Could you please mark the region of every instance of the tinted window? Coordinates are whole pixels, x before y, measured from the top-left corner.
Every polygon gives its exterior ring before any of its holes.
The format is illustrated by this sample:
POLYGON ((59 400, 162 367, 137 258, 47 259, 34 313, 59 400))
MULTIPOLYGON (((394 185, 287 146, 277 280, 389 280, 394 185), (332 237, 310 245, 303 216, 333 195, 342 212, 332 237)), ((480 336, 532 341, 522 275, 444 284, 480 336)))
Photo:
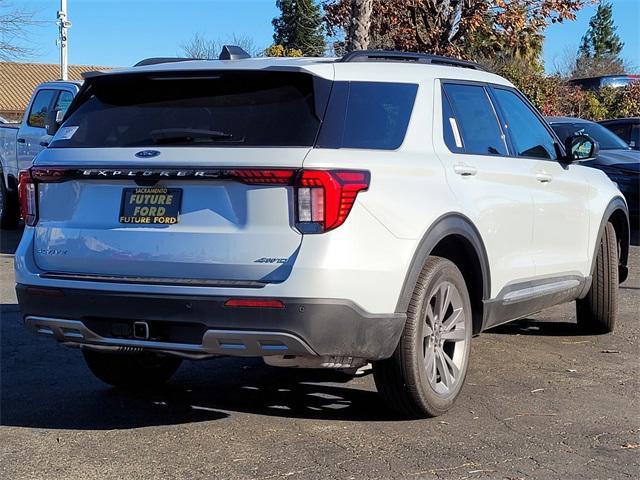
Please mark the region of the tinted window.
POLYGON ((496 98, 506 122, 506 130, 510 135, 517 156, 551 159, 557 158, 553 137, 542 122, 528 105, 513 91, 501 89, 493 89, 496 98))
POLYGON ((110 75, 94 78, 89 85, 91 95, 70 115, 51 143, 51 147, 134 147, 157 145, 204 146, 312 146, 317 135, 320 121, 316 114, 313 77, 305 74, 284 72, 213 72, 187 73, 143 75, 138 74, 110 75))
POLYGON ((355 148, 391 150, 399 148, 405 137, 417 90, 417 84, 371 82, 336 82, 333 87, 329 104, 317 145, 326 148, 355 148))
POLYGON ((491 103, 484 88, 480 86, 470 85, 444 84, 444 90, 453 108, 464 146, 464 153, 498 155, 506 155, 507 151, 497 119, 491 103))
POLYGON ((633 127, 629 144, 632 148, 639 149, 640 149, 640 126, 638 125, 634 125, 633 127))
POLYGON ((631 125, 616 125, 612 126, 606 127, 626 142, 629 143, 631 135, 631 125))
POLYGON ((54 107, 54 111, 60 111, 64 116, 70 104, 73 99, 73 95, 67 91, 61 91, 59 96, 54 107))
POLYGON ((609 130, 601 125, 592 122, 584 121, 576 122, 556 123, 552 124, 552 128, 563 142, 569 137, 579 133, 585 133, 598 142, 601 150, 624 149, 629 149, 629 145, 609 130))
POLYGON ((54 96, 56 92, 55 90, 40 90, 36 95, 29 113, 28 120, 28 126, 44 128, 45 126, 45 120, 54 96))

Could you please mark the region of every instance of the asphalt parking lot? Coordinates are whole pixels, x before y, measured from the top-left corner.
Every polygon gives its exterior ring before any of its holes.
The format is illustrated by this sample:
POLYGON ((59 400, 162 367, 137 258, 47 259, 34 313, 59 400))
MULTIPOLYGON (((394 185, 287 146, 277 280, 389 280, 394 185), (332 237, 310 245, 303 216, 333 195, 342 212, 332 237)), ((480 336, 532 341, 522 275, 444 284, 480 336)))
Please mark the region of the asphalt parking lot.
POLYGON ((167 387, 147 392, 115 391, 92 377, 77 350, 60 347, 49 339, 37 337, 23 330, 15 297, 12 259, 19 233, 2 232, 0 247, 1 350, 0 389, 0 479, 164 479, 333 478, 356 479, 393 478, 605 479, 640 478, 640 247, 632 248, 631 278, 622 285, 619 323, 613 335, 579 336, 574 329, 574 305, 563 305, 474 338, 470 371, 462 397, 450 414, 438 418, 413 422, 396 418, 379 400, 370 375, 352 380, 327 372, 281 370, 265 366, 258 360, 219 359, 185 363, 167 387))

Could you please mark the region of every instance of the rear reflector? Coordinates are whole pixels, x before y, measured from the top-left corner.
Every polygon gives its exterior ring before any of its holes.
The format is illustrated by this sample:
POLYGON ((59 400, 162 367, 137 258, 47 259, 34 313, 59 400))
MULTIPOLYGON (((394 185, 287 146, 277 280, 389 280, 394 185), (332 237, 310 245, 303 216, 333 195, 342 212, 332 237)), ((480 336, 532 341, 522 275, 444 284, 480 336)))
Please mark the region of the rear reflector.
POLYGON ((31 172, 27 170, 19 172, 19 185, 18 189, 21 213, 22 217, 27 225, 32 226, 37 223, 37 193, 36 186, 31 176, 31 172))
POLYGON ((64 296, 64 292, 61 289, 53 288, 26 287, 26 293, 33 295, 46 296, 56 297, 60 297, 64 296))
POLYGON ((283 309, 285 304, 282 301, 274 299, 246 299, 236 298, 227 300, 224 305, 226 307, 237 307, 260 308, 270 308, 283 309))

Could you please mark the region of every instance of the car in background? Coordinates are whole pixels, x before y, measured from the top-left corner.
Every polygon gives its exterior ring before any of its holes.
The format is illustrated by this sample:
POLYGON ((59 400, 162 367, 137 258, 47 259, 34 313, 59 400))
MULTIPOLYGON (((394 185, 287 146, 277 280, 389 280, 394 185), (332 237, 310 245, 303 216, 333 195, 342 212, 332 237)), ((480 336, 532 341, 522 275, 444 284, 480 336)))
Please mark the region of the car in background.
POLYGON ((56 81, 41 83, 34 91, 27 107, 21 123, 0 123, 0 229, 13 229, 18 226, 20 215, 18 200, 18 179, 20 171, 30 168, 36 155, 46 147, 51 139, 51 135, 47 133, 46 124, 49 118, 63 117, 73 99, 80 89, 82 82, 76 81, 56 81))
POLYGON ((604 87, 612 87, 614 88, 623 87, 640 80, 640 75, 604 75, 606 76, 601 76, 575 79, 569 80, 567 84, 577 86, 585 90, 598 90, 604 87))
POLYGON ((622 139, 606 128, 597 123, 583 119, 568 117, 547 117, 547 120, 558 137, 564 143, 566 139, 577 134, 587 134, 599 143, 600 150, 595 160, 586 161, 581 164, 602 170, 610 179, 616 183, 628 203, 631 228, 637 231, 640 223, 640 193, 640 152, 633 150, 622 139))
POLYGON ((640 150, 640 117, 633 117, 629 118, 625 118, 608 120, 597 122, 611 131, 625 141, 632 148, 636 150, 640 150))

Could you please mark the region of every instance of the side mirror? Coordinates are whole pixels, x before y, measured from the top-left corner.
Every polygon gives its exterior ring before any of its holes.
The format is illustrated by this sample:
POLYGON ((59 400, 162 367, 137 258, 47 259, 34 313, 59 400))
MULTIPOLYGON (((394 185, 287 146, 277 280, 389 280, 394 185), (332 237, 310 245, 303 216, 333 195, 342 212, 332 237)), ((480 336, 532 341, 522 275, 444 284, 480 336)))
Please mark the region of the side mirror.
POLYGON ((63 121, 64 114, 61 110, 52 110, 47 113, 45 120, 45 126, 46 134, 51 136, 55 135, 63 121))
POLYGON ((587 134, 579 133, 569 137, 565 141, 565 148, 566 154, 564 159, 566 163, 593 159, 599 154, 599 143, 587 134))

